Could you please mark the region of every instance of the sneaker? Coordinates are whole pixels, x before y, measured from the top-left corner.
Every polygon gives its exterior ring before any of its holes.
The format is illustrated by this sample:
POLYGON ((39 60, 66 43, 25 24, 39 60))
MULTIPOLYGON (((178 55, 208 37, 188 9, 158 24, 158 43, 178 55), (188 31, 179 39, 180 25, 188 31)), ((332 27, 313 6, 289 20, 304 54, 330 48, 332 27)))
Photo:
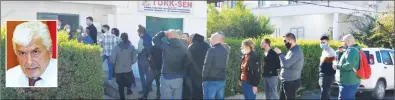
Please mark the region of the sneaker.
POLYGON ((147 98, 143 97, 139 98, 137 99, 139 100, 147 100, 147 98))

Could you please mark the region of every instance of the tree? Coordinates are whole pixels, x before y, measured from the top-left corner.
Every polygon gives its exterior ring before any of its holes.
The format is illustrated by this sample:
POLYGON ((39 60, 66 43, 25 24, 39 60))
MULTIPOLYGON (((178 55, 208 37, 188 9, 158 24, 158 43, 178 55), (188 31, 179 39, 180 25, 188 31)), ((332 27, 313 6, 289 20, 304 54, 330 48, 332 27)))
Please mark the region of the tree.
POLYGON ((381 47, 390 48, 390 47, 394 48, 395 46, 394 42, 395 37, 394 28, 394 11, 392 10, 387 13, 382 13, 381 17, 377 20, 377 22, 376 26, 372 31, 376 33, 371 37, 368 39, 377 40, 374 43, 381 46, 381 47))
MULTIPOLYGON (((354 19, 353 20, 351 16, 356 13, 351 13, 346 19, 346 22, 350 22, 352 28, 349 33, 353 35, 359 42, 364 44, 370 47, 374 47, 374 40, 369 39, 369 37, 372 37, 374 33, 372 30, 375 28, 376 24, 376 18, 372 16, 364 13, 362 17, 357 17, 354 19)), ((357 13, 359 12, 355 12, 357 13)))
POLYGON ((209 4, 209 10, 208 15, 207 28, 208 36, 211 36, 213 33, 221 31, 222 32, 228 37, 244 38, 247 37, 256 37, 265 34, 269 34, 273 33, 273 29, 271 24, 270 23, 270 19, 264 16, 254 16, 250 10, 245 7, 242 1, 237 1, 234 8, 230 8, 225 6, 221 7, 220 11, 217 10, 213 4, 209 4))

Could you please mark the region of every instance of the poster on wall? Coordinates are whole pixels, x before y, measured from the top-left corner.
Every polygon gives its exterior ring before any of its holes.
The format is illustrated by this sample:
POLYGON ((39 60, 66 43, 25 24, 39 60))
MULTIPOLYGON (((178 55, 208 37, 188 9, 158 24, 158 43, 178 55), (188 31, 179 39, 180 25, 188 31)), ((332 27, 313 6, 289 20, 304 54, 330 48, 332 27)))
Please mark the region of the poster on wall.
POLYGON ((138 10, 141 12, 155 12, 172 13, 178 13, 187 14, 191 14, 192 12, 193 1, 180 1, 176 0, 168 1, 157 1, 151 0, 153 1, 139 1, 138 10))

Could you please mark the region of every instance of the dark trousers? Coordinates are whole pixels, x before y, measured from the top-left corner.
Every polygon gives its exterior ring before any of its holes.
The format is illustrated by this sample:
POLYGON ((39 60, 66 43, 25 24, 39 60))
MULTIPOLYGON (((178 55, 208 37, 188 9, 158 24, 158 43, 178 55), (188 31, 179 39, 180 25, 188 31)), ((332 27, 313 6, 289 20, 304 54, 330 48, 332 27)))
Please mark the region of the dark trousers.
POLYGON ((290 81, 282 81, 281 85, 280 100, 296 99, 296 93, 301 84, 301 83, 300 79, 296 79, 298 80, 290 81))
POLYGON ((160 70, 157 70, 149 69, 147 75, 147 84, 144 90, 145 90, 144 93, 144 97, 147 98, 149 93, 149 91, 152 85, 152 83, 155 79, 156 83, 157 93, 156 92, 157 98, 160 98, 160 78, 161 74, 160 70))
POLYGON ((125 94, 124 89, 125 87, 130 90, 127 91, 132 91, 128 88, 132 88, 130 87, 131 85, 131 80, 133 80, 129 78, 132 78, 127 76, 131 76, 129 75, 134 73, 131 71, 132 72, 124 73, 116 73, 116 81, 118 85, 118 87, 120 98, 121 100, 125 100, 125 94))
POLYGON ((192 99, 192 93, 191 80, 190 76, 184 76, 183 81, 182 96, 183 99, 192 99))
POLYGON ((323 75, 319 77, 319 83, 318 81, 321 91, 321 100, 329 100, 331 96, 330 95, 331 86, 332 84, 335 80, 335 76, 333 75, 323 75))
POLYGON ((141 80, 141 84, 143 88, 143 91, 149 91, 144 89, 147 89, 145 88, 144 87, 146 87, 147 83, 146 85, 147 81, 146 83, 146 77, 149 65, 148 60, 147 58, 146 60, 146 58, 142 56, 138 56, 138 67, 140 79, 141 80))
POLYGON ((192 99, 199 99, 199 100, 203 99, 203 91, 201 78, 195 79, 194 77, 192 80, 191 78, 191 82, 192 90, 191 88, 192 94, 191 92, 192 96, 192 99))

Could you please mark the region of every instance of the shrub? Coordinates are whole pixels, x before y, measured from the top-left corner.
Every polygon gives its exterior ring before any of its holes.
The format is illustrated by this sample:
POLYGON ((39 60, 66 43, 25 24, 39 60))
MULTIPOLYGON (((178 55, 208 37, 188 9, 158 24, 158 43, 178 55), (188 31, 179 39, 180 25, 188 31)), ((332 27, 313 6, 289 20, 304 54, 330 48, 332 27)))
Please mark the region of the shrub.
MULTIPOLYGON (((5 72, 5 67, 0 67, 0 73, 1 95, 1 99, 102 99, 104 95, 103 77, 101 60, 100 51, 100 47, 96 46, 86 45, 79 43, 75 40, 69 41, 67 39, 67 33, 63 32, 58 32, 58 88, 38 88, 34 89, 28 88, 5 88, 5 72)), ((3 27, 1 33, 1 66, 4 66, 5 48, 5 27, 3 27)))
MULTIPOLYGON (((319 71, 319 59, 321 55, 322 50, 319 45, 321 41, 317 40, 298 40, 297 42, 300 47, 302 48, 304 55, 304 60, 305 60, 301 78, 302 86, 300 87, 304 87, 307 89, 313 89, 317 87, 318 87, 319 71)), ((241 52, 240 49, 242 39, 228 38, 224 40, 230 47, 231 45, 231 49, 229 57, 229 65, 227 71, 227 75, 225 93, 226 96, 231 96, 242 92, 241 88, 238 84, 239 79, 238 78, 240 75, 241 52)), ((286 48, 282 39, 280 38, 276 38, 265 36, 267 37, 259 37, 255 39, 254 40, 254 41, 256 45, 256 53, 260 56, 262 64, 262 71, 264 62, 263 57, 263 49, 261 49, 260 44, 261 40, 264 38, 269 38, 272 42, 272 48, 276 48, 277 47, 282 50, 283 53, 286 53, 286 48)), ((330 44, 332 48, 336 50, 339 45, 340 47, 341 43, 342 42, 339 42, 331 41, 330 44)), ((260 92, 263 91, 263 80, 261 79, 259 87, 258 86, 260 92)), ((363 45, 362 47, 367 47, 363 45)))

